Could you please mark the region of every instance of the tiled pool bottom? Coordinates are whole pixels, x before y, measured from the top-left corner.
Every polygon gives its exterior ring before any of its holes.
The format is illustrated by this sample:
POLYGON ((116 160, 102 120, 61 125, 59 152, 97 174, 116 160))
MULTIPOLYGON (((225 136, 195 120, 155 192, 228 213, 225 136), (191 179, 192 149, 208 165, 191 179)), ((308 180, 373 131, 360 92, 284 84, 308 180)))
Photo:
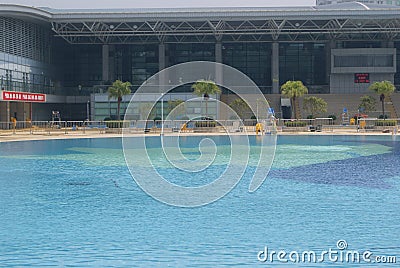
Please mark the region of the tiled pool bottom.
MULTIPOLYGON (((9 267, 16 266, 52 266, 155 267, 210 267, 239 265, 244 267, 269 266, 269 262, 259 262, 256 255, 266 247, 270 250, 301 251, 311 250, 317 252, 332 249, 337 250, 337 240, 347 240, 348 250, 371 251, 375 255, 396 255, 400 259, 400 232, 398 228, 400 220, 400 142, 392 137, 332 136, 280 136, 273 168, 263 186, 253 194, 247 192, 253 168, 250 164, 244 177, 233 191, 219 201, 203 207, 192 209, 171 207, 156 201, 144 193, 132 180, 123 158, 120 139, 86 139, 6 143, 0 144, 0 265, 9 267)), ((196 147, 198 138, 188 137, 186 145, 196 147)), ((333 264, 326 259, 324 263, 306 263, 306 267, 333 264)), ((219 144, 225 144, 224 137, 220 137, 215 140, 219 144)), ((157 151, 157 140, 153 140, 153 149, 157 151)), ((274 264, 281 263, 275 259, 274 264)))

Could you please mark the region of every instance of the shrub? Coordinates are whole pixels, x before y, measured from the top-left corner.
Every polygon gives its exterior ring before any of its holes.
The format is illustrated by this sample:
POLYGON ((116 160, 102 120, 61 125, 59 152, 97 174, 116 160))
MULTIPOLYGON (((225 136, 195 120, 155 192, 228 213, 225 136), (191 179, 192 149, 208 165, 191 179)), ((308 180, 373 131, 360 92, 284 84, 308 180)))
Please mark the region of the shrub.
POLYGON ((117 120, 109 120, 105 122, 107 123, 106 124, 107 128, 119 128, 128 127, 129 125, 129 121, 117 120))
POLYGON ((397 124, 397 120, 379 120, 375 121, 375 126, 396 126, 397 124))
POLYGON ((388 115, 384 114, 386 115, 379 115, 379 119, 387 119, 388 117, 388 115))
POLYGON ((302 121, 287 121, 286 123, 285 121, 285 126, 288 127, 305 127, 307 125, 306 122, 302 121))
POLYGON ((337 119, 336 115, 330 115, 327 117, 332 119, 333 120, 328 122, 330 123, 328 124, 333 125, 335 124, 335 120, 337 119))
POLYGON ((328 118, 332 118, 333 122, 334 121, 337 119, 336 115, 329 115, 328 118))
POLYGON ((195 127, 216 127, 216 122, 214 121, 196 121, 195 123, 195 127))

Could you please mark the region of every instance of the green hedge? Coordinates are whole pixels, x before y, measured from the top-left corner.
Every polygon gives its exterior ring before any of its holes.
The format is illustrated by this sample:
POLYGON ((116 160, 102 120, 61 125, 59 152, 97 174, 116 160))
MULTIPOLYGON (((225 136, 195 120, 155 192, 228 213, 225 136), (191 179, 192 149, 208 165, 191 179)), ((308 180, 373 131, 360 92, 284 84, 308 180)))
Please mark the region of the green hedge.
POLYGON ((375 121, 375 126, 396 126, 397 124, 397 120, 379 120, 375 121))
POLYGON ((195 123, 195 127, 216 127, 216 125, 217 125, 215 121, 196 121, 195 123))
POLYGON ((302 121, 287 121, 286 123, 285 121, 285 126, 288 127, 304 127, 308 124, 306 122, 302 121))
POLYGON ((129 121, 117 120, 112 120, 104 122, 106 123, 107 128, 121 128, 125 127, 125 128, 129 127, 130 123, 129 121))

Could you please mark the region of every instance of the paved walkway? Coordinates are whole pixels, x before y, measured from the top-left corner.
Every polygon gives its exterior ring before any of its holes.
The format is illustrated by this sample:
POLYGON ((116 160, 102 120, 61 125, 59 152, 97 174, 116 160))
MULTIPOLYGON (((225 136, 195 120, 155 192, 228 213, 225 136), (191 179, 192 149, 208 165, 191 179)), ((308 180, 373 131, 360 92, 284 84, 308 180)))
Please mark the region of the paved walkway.
MULTIPOLYGON (((121 138, 123 134, 113 133, 103 133, 87 131, 85 133, 81 132, 73 133, 75 132, 70 132, 66 133, 62 131, 53 133, 37 133, 31 134, 28 132, 18 132, 14 134, 11 132, 0 132, 0 142, 22 141, 33 140, 45 140, 66 139, 89 138, 121 138)), ((357 132, 354 130, 337 130, 333 131, 311 132, 278 132, 277 135, 347 135, 380 135, 387 135, 392 136, 397 134, 391 132, 387 133, 377 132, 357 132)), ((227 135, 227 133, 201 133, 186 132, 174 133, 168 132, 163 135, 168 136, 194 136, 217 135, 227 135)), ((124 133, 124 136, 128 137, 143 136, 159 136, 159 133, 124 133)), ((255 135, 255 132, 239 132, 237 133, 228 133, 230 135, 255 135)))

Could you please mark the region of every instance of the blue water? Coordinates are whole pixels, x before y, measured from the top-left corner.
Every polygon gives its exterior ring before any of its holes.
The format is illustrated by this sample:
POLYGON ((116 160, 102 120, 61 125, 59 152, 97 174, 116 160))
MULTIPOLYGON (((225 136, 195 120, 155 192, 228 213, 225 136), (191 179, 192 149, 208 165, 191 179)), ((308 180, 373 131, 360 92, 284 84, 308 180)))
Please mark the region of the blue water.
MULTIPOLYGON (((347 240, 348 249, 361 251, 370 250, 376 255, 395 255, 400 263, 400 142, 392 137, 334 136, 280 136, 272 169, 266 181, 255 193, 249 194, 248 187, 255 168, 251 161, 245 175, 233 191, 218 201, 206 206, 191 209, 168 206, 155 200, 144 193, 133 181, 125 164, 120 139, 86 139, 0 143, 0 266, 13 267, 19 266, 118 267, 215 267, 221 266, 268 267, 270 262, 261 263, 257 259, 257 254, 267 246, 269 250, 301 251, 310 250, 318 251, 336 249, 336 241, 347 240)), ((182 141, 182 147, 197 148, 199 137, 189 137, 182 141)), ((306 267, 327 265, 341 267, 347 265, 340 263, 303 263, 306 267)), ((150 149, 158 150, 159 145, 158 137, 148 139, 150 149)), ((228 144, 224 137, 214 137, 215 141, 222 146, 228 144)), ((161 166, 161 172, 166 174, 175 172, 161 166)), ((224 165, 211 167, 216 171, 224 165)), ((256 141, 252 138, 252 146, 257 147, 256 141)), ((189 155, 196 152, 188 150, 189 155)))

